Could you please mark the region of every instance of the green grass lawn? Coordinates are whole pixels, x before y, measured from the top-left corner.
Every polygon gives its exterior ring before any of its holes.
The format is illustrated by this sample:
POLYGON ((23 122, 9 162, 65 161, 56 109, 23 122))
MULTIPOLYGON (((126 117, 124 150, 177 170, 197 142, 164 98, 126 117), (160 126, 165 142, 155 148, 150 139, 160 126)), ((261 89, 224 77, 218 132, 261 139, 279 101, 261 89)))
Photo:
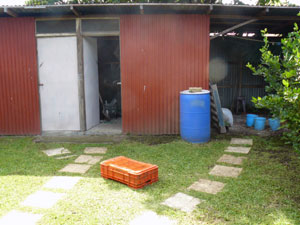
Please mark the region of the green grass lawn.
POLYGON ((39 224, 126 224, 143 211, 150 210, 178 221, 179 224, 300 224, 300 169, 299 156, 289 147, 285 146, 275 138, 265 138, 253 137, 254 145, 242 166, 244 172, 237 178, 221 178, 208 175, 211 169, 224 152, 230 141, 231 136, 216 136, 211 142, 201 145, 190 144, 182 141, 178 138, 163 137, 151 138, 132 138, 119 144, 105 145, 54 144, 34 143, 31 138, 0 138, 0 218, 12 209, 44 214, 39 224), (75 158, 60 160, 45 155, 41 150, 57 147, 66 147, 74 154, 81 155, 86 146, 106 146, 108 150, 103 160, 122 155, 141 161, 159 165, 159 181, 142 189, 135 190, 117 182, 101 178, 100 174, 99 163, 93 166, 86 174, 82 175, 83 179, 70 191, 57 190, 68 194, 50 210, 23 207, 19 204, 29 195, 38 190, 48 190, 42 187, 52 176, 63 175, 71 175, 59 173, 58 170, 62 168, 67 164, 73 162, 75 158), (160 204, 163 200, 178 192, 182 192, 204 200, 193 213, 185 213, 160 204), (222 192, 213 195, 187 190, 187 187, 200 178, 205 178, 227 183, 222 192))

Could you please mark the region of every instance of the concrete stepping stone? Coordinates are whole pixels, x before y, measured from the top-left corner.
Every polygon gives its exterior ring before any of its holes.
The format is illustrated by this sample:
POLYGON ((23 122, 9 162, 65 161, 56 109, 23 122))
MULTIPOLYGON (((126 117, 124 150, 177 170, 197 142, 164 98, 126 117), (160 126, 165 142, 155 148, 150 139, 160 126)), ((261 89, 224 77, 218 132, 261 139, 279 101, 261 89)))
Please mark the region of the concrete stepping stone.
POLYGON ((236 147, 228 146, 226 150, 224 151, 227 152, 235 153, 248 154, 250 152, 251 148, 249 147, 236 147))
POLYGON ((155 213, 156 212, 151 211, 147 211, 138 216, 129 223, 129 225, 176 225, 177 223, 176 221, 172 220, 165 216, 160 216, 155 213))
POLYGON ((94 156, 93 159, 88 162, 88 164, 93 165, 99 162, 103 157, 101 156, 94 156))
POLYGON ((78 177, 60 176, 56 176, 52 178, 42 187, 48 188, 59 189, 69 190, 73 188, 78 182, 81 178, 82 177, 78 177))
POLYGON ((84 155, 80 155, 75 161, 75 163, 87 163, 91 165, 93 165, 100 161, 103 157, 102 156, 98 156, 84 155))
POLYGON ((77 173, 83 174, 85 173, 90 169, 91 165, 74 164, 69 164, 67 165, 62 169, 58 171, 60 172, 77 173))
POLYGON ((89 155, 80 155, 76 160, 75 158, 75 163, 87 163, 91 160, 92 160, 93 157, 89 155))
POLYGON ((225 155, 221 156, 221 158, 219 158, 217 162, 221 162, 231 164, 237 165, 241 165, 242 164, 244 159, 246 159, 246 157, 236 157, 231 155, 223 154, 225 155))
POLYGON ((198 199, 180 192, 176 194, 167 199, 162 203, 161 204, 168 206, 172 208, 178 209, 185 212, 191 212, 195 209, 197 205, 201 203, 203 200, 198 199))
POLYGON ((251 139, 235 138, 232 138, 230 144, 241 145, 253 145, 253 140, 251 139))
POLYGON ((52 156, 66 154, 71 153, 68 149, 62 148, 57 148, 55 149, 43 150, 44 153, 48 156, 52 156))
POLYGON ((78 155, 66 155, 68 156, 63 156, 55 158, 61 160, 62 159, 66 159, 71 158, 76 156, 78 155))
POLYGON ((41 214, 35 214, 27 212, 23 212, 15 210, 10 211, 10 212, 0 219, 0 224, 3 225, 16 225, 20 224, 29 225, 34 225, 41 219, 43 215, 41 214))
POLYGON ((38 191, 34 193, 27 197, 23 203, 21 203, 21 205, 26 206, 41 208, 47 209, 50 208, 56 204, 56 202, 60 200, 66 194, 62 193, 57 193, 46 191, 38 191))
POLYGON ((192 190, 209 193, 210 194, 216 194, 222 190, 224 188, 225 184, 221 182, 214 181, 203 179, 198 179, 200 180, 196 182, 191 185, 188 189, 188 190, 192 190))
POLYGON ((227 177, 231 177, 235 178, 239 176, 239 175, 242 171, 242 168, 231 167, 218 165, 215 165, 213 169, 211 170, 209 174, 211 175, 227 177))
POLYGON ((105 147, 87 147, 84 149, 84 153, 87 154, 105 154, 107 152, 107 148, 105 147))

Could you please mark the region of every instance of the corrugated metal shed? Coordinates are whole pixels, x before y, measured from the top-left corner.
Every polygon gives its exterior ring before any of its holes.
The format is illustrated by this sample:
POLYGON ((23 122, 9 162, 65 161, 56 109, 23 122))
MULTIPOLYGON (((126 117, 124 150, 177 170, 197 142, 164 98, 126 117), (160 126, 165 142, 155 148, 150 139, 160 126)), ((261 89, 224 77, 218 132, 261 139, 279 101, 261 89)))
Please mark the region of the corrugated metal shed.
POLYGON ((179 92, 193 86, 199 86, 208 89, 209 71, 209 16, 195 15, 125 15, 120 18, 121 63, 122 96, 123 122, 123 132, 143 134, 175 134, 179 133, 179 92))
POLYGON ((38 88, 37 67, 35 29, 35 22, 33 18, 1 18, 0 21, 0 77, 0 135, 17 135, 40 134, 40 116, 38 88))

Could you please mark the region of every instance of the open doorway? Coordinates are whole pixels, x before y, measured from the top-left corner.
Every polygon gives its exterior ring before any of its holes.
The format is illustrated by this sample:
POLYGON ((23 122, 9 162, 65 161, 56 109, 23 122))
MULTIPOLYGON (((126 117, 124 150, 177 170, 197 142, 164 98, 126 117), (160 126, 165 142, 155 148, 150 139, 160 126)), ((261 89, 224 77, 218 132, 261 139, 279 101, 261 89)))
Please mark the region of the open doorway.
POLYGON ((98 47, 98 60, 99 82, 99 90, 104 104, 100 104, 100 110, 101 116, 99 117, 105 121, 110 121, 121 120, 122 113, 121 106, 121 90, 120 67, 120 60, 119 37, 117 36, 109 36, 105 37, 101 37, 97 39, 98 47))
POLYGON ((121 93, 120 61, 119 36, 106 36, 102 37, 84 37, 84 64, 85 78, 86 108, 87 134, 118 134, 122 133, 122 122, 121 93))

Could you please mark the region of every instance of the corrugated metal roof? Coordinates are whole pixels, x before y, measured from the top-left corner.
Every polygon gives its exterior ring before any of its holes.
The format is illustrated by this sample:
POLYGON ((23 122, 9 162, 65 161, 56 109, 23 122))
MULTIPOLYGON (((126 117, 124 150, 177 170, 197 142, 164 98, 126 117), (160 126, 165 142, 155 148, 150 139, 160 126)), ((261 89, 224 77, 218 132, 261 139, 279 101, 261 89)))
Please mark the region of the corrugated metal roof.
POLYGON ((300 10, 300 6, 294 7, 280 7, 260 6, 238 5, 203 4, 195 3, 130 3, 108 4, 76 4, 70 5, 66 4, 62 5, 21 6, 10 6, 8 7, 0 6, 0 17, 34 17, 38 18, 43 17, 65 18, 103 16, 131 14, 210 14, 210 32, 219 32, 235 25, 254 18, 258 19, 257 22, 248 24, 235 30, 242 32, 246 30, 250 32, 254 32, 259 33, 259 31, 266 28, 271 31, 279 29, 282 33, 286 33, 292 31, 294 21, 300 21, 300 17, 297 16, 300 10))
POLYGON ((269 13, 265 14, 270 17, 275 16, 287 16, 289 17, 296 16, 300 9, 300 7, 282 7, 260 6, 238 5, 203 4, 195 3, 130 3, 108 4, 80 4, 52 5, 30 6, 0 6, 0 16, 4 17, 9 15, 3 11, 6 8, 13 11, 19 16, 32 16, 36 17, 53 16, 63 15, 66 16, 70 16, 74 15, 70 7, 74 7, 81 15, 106 14, 140 14, 142 6, 144 14, 167 14, 171 13, 188 14, 206 14, 208 13, 213 16, 216 15, 232 15, 253 16, 257 16, 267 8, 269 13))

